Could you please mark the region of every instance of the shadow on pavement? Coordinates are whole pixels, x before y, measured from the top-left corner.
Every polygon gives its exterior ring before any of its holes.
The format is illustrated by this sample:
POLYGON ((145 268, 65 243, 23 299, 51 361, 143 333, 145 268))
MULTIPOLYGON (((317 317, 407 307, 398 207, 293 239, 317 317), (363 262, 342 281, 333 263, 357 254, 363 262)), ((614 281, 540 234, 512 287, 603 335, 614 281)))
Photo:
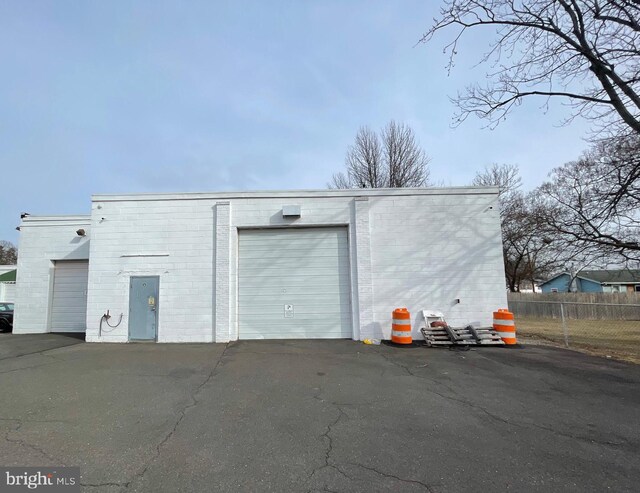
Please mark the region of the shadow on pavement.
POLYGON ((84 342, 84 333, 59 333, 25 334, 0 333, 0 360, 32 354, 82 343, 84 342))

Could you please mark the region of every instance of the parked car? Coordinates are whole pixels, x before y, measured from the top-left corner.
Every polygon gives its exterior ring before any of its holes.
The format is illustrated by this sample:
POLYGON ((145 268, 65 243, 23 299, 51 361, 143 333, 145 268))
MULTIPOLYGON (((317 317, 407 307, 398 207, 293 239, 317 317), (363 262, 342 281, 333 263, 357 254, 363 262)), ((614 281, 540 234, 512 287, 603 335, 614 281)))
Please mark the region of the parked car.
POLYGON ((0 331, 12 331, 13 325, 14 303, 0 303, 0 331))

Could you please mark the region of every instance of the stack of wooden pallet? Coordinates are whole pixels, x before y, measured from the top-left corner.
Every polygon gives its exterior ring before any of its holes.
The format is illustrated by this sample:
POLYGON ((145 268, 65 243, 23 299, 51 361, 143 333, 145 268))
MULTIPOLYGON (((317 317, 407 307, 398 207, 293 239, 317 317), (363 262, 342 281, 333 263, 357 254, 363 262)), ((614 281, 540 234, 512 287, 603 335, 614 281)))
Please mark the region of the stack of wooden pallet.
POLYGON ((439 312, 431 312, 423 311, 423 315, 425 322, 425 326, 420 329, 428 346, 470 345, 504 345, 504 343, 496 331, 491 327, 485 327, 477 328, 470 325, 460 328, 450 327, 445 321, 439 312))
POLYGON ((476 340, 477 344, 482 345, 504 345, 505 343, 497 332, 493 327, 482 327, 476 328, 472 326, 466 327, 473 333, 476 340))
POLYGON ((428 346, 435 346, 442 345, 446 346, 454 344, 464 345, 475 344, 475 340, 473 340, 473 335, 466 329, 453 328, 448 326, 438 326, 434 327, 423 327, 421 331, 428 346))

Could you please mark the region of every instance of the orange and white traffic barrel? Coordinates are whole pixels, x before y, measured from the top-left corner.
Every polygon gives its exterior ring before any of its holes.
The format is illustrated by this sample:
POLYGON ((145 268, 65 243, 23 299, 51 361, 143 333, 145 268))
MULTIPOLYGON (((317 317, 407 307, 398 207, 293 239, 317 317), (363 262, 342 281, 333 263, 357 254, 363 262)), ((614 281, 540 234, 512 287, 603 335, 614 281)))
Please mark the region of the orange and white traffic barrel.
POLYGON ((412 344, 412 338, 410 314, 406 308, 396 308, 392 314, 392 332, 391 341, 394 343, 403 345, 412 344))
POLYGON ((499 309, 493 313, 493 327, 494 329, 502 339, 505 345, 514 345, 517 343, 516 336, 516 329, 514 317, 514 314, 507 309, 499 309))

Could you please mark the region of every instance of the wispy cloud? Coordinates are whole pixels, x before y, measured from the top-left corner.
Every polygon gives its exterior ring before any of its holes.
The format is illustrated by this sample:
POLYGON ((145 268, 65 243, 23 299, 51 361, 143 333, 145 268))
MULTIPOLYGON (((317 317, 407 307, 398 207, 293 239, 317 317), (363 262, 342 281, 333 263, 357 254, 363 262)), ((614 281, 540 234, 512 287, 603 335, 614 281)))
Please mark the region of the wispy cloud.
POLYGON ((469 183, 476 169, 495 161, 519 163, 528 186, 536 185, 548 169, 578 155, 583 146, 584 124, 557 129, 565 109, 554 106, 546 116, 534 106, 525 106, 495 131, 483 130, 481 122, 471 120, 455 130, 449 126, 453 109, 447 98, 479 75, 472 66, 486 38, 468 41, 452 75, 447 77, 440 44, 414 46, 435 13, 436 2, 333 1, 325 2, 160 2, 148 0, 133 2, 47 3, 3 2, 0 8, 0 57, 3 61, 3 76, 0 80, 0 165, 5 183, 0 199, 0 239, 16 240, 15 225, 22 210, 38 213, 88 212, 90 193, 138 191, 323 188, 333 173, 343 166, 345 150, 361 124, 378 128, 392 118, 410 123, 433 160, 433 177, 451 185, 469 183))

